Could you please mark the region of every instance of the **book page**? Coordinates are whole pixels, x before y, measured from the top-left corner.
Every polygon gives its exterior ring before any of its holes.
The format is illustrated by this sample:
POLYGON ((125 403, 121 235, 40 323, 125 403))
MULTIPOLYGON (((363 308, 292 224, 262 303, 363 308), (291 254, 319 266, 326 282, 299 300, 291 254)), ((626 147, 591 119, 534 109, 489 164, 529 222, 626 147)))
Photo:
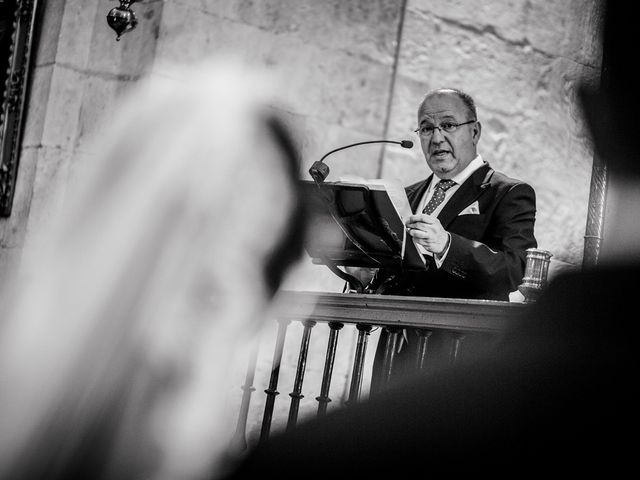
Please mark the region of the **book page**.
MULTIPOLYGON (((404 186, 398 180, 378 179, 374 179, 363 182, 371 187, 377 185, 384 187, 401 218, 406 222, 409 216, 413 214, 410 204, 408 200, 404 186)), ((416 243, 410 235, 406 234, 403 243, 403 248, 402 255, 404 258, 405 252, 405 246, 407 239, 413 242, 421 256, 424 257, 425 254, 432 255, 429 251, 425 250, 422 246, 416 243)))
MULTIPOLYGON (((349 176, 345 177, 341 177, 339 181, 344 182, 366 185, 371 189, 386 190, 392 203, 401 219, 405 222, 408 218, 413 213, 407 197, 405 189, 401 182, 397 179, 366 179, 354 176, 349 176)), ((408 236, 412 242, 414 238, 407 234, 406 229, 403 236, 402 249, 401 255, 404 257, 407 238, 408 236)), ((413 242, 423 258, 425 253, 430 254, 419 245, 413 242)))
POLYGON ((370 187, 378 185, 385 188, 391 200, 403 221, 406 221, 412 212, 404 187, 398 180, 376 179, 368 180, 362 183, 370 186, 370 187))
POLYGON ((396 179, 366 179, 354 176, 346 176, 340 178, 340 182, 351 183, 366 185, 370 188, 386 190, 396 210, 404 222, 412 213, 412 211, 404 187, 400 181, 396 179))

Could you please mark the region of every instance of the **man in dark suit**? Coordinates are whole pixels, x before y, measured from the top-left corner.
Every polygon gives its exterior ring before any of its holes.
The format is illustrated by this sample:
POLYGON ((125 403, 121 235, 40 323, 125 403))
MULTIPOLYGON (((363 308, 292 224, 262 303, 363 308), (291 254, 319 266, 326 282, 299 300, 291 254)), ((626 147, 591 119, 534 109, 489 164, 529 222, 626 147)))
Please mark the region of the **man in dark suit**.
MULTIPOLYGON (((425 158, 433 174, 426 179, 408 187, 406 191, 414 214, 407 221, 408 231, 427 261, 427 271, 405 271, 379 270, 368 288, 383 294, 481 299, 508 300, 510 292, 515 291, 523 278, 526 259, 526 249, 537 246, 534 234, 535 212, 535 193, 530 185, 493 170, 476 150, 482 132, 474 101, 468 94, 456 89, 439 89, 427 93, 418 110, 418 132, 425 158)), ((417 332, 408 329, 404 334, 399 354, 395 360, 394 375, 404 374, 413 367, 417 343, 417 332)), ((430 339, 429 358, 431 362, 446 358, 446 351, 450 337, 441 332, 434 332, 430 339)), ((380 337, 373 370, 372 390, 378 390, 387 335, 384 330, 380 337)))
POLYGON ((298 426, 293 432, 275 436, 254 450, 228 479, 276 476, 282 480, 289 478, 328 478, 337 474, 345 478, 409 478, 466 475, 512 478, 580 477, 623 478, 637 469, 636 443, 632 439, 639 425, 636 397, 630 393, 638 367, 635 301, 640 273, 640 166, 635 119, 640 108, 640 99, 629 62, 637 48, 635 19, 624 2, 607 2, 606 13, 603 78, 599 90, 581 89, 582 98, 598 152, 609 172, 609 220, 598 265, 556 276, 536 303, 525 308, 522 316, 514 317, 501 349, 473 364, 463 362, 457 367, 419 376, 370 400, 298 426))

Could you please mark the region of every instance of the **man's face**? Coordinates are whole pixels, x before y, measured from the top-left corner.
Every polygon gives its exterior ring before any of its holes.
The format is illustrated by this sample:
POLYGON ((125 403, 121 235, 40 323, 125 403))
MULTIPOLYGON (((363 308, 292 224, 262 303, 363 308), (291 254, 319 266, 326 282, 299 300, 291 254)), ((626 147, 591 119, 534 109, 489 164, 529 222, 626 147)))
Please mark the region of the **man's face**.
MULTIPOLYGON (((450 133, 436 127, 431 135, 420 135, 421 146, 428 164, 436 176, 442 179, 450 179, 463 170, 477 155, 477 144, 480 137, 481 127, 479 121, 460 126, 450 133)), ((450 93, 437 93, 426 98, 418 110, 418 124, 419 128, 426 126, 440 126, 444 124, 458 124, 467 122, 474 119, 462 100, 457 95, 450 93)))

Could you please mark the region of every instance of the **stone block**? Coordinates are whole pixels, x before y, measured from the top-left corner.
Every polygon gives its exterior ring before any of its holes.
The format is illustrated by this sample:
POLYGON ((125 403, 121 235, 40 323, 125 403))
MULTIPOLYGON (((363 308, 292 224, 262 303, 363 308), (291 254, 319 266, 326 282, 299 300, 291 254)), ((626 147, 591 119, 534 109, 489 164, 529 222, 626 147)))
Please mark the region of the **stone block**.
POLYGON ((402 0, 349 1, 331 0, 319 2, 311 0, 266 0, 258 2, 242 0, 236 1, 215 1, 201 0, 193 2, 185 0, 178 0, 180 4, 188 5, 205 13, 246 25, 251 25, 276 36, 288 36, 297 43, 308 44, 328 49, 346 52, 354 56, 361 56, 386 65, 392 65, 395 54, 396 41, 403 4, 402 0))
MULTIPOLYGON (((585 1, 568 1, 558 0, 542 2, 532 2, 525 0, 501 0, 490 2, 467 2, 463 0, 450 1, 440 0, 415 0, 408 3, 408 15, 436 18, 443 23, 468 31, 478 36, 490 35, 513 47, 527 47, 553 57, 560 56, 593 66, 599 66, 601 54, 599 34, 599 22, 603 7, 599 2, 585 1)), ((455 42, 454 35, 451 40, 455 42)))
POLYGON ((66 187, 68 191, 79 191, 80 186, 78 182, 85 178, 83 175, 83 170, 93 162, 99 154, 99 152, 93 151, 86 151, 78 149, 75 149, 70 155, 67 168, 67 176, 66 187))
POLYGON ((49 90, 48 100, 41 142, 44 145, 60 148, 70 151, 76 140, 79 115, 82 103, 82 95, 78 93, 83 91, 87 76, 83 73, 55 64, 53 68, 49 90))
POLYGON ((8 218, 0 218, 0 248, 20 248, 23 244, 29 215, 33 191, 33 187, 39 155, 39 149, 31 147, 21 149, 11 214, 8 218))
POLYGON ((8 291, 15 278, 16 272, 20 264, 22 249, 18 247, 13 248, 0 246, 0 291, 8 291))
POLYGON ((603 15, 604 3, 584 0, 565 1, 556 0, 549 2, 527 2, 526 18, 523 30, 531 44, 535 48, 555 56, 563 57, 599 69, 601 62, 602 50, 600 34, 600 20, 603 15))
POLYGON ((413 78, 399 75, 396 78, 390 112, 389 123, 389 136, 396 138, 401 138, 414 141, 416 145, 419 141, 419 137, 415 132, 418 125, 417 114, 419 106, 428 90, 434 88, 426 82, 413 78))
MULTIPOLYGON (((80 0, 65 0, 64 5, 64 10, 61 22, 61 26, 58 37, 51 39, 57 43, 57 49, 54 61, 71 68, 82 70, 86 68, 91 52, 91 42, 95 28, 108 28, 106 21, 106 13, 115 5, 107 0, 101 0, 97 2, 88 2, 80 0), (104 9, 101 25, 97 25, 96 16, 104 9)), ((52 11, 51 14, 60 14, 52 11)), ((47 8, 47 14, 51 10, 47 8)))
POLYGON ((22 141, 22 146, 36 147, 42 143, 43 133, 47 117, 50 95, 51 84, 54 68, 54 64, 43 64, 35 67, 31 72, 31 83, 28 94, 26 98, 24 116, 24 125, 22 141))
POLYGON ((577 265, 581 265, 584 244, 583 240, 586 224, 588 201, 588 188, 580 187, 580 183, 577 183, 575 191, 568 189, 573 184, 568 183, 568 175, 561 179, 548 172, 531 182, 536 192, 537 199, 536 232, 539 247, 551 251, 557 260, 577 265))
POLYGON ((60 36, 66 0, 50 0, 46 2, 38 2, 39 15, 41 19, 40 23, 36 28, 40 39, 34 47, 35 51, 34 65, 37 66, 49 65, 55 62, 57 54, 58 44, 57 40, 60 36))
POLYGON ((408 14, 436 18, 444 22, 469 31, 477 35, 489 34, 494 35, 509 43, 522 43, 525 39, 522 26, 526 19, 526 13, 529 1, 525 0, 500 0, 489 2, 470 2, 462 0, 447 1, 443 0, 410 0, 408 4, 408 14))
POLYGON ((123 91, 135 82, 111 76, 86 74, 80 94, 81 102, 78 114, 78 121, 75 142, 75 149, 87 152, 93 152, 94 148, 95 137, 100 135, 101 128, 108 125, 115 110, 121 104, 123 91))
POLYGON ((386 114, 387 101, 392 72, 390 67, 340 51, 330 50, 310 44, 303 44, 286 36, 278 36, 255 27, 242 24, 231 24, 212 15, 202 15, 199 11, 178 5, 166 6, 162 24, 155 73, 162 73, 163 65, 183 64, 206 59, 217 54, 235 55, 248 62, 266 66, 272 70, 279 80, 282 91, 286 93, 288 107, 295 113, 318 116, 329 122, 347 127, 374 131, 383 127, 386 114), (192 25, 188 31, 183 28, 185 24, 192 25))
POLYGON ((44 235, 54 224, 61 213, 64 205, 64 198, 68 184, 68 171, 71 155, 70 151, 61 148, 51 147, 43 147, 37 151, 36 169, 33 184, 33 192, 26 226, 25 247, 38 249, 44 240, 44 235))
POLYGON ((521 93, 535 91, 538 78, 554 59, 523 47, 514 47, 507 45, 496 37, 491 35, 481 35, 444 23, 438 19, 417 17, 408 15, 406 20, 398 72, 398 76, 405 76, 422 83, 429 89, 440 87, 452 87, 464 89, 473 96, 479 104, 490 104, 495 108, 510 114, 517 114, 529 108, 530 97, 521 93))

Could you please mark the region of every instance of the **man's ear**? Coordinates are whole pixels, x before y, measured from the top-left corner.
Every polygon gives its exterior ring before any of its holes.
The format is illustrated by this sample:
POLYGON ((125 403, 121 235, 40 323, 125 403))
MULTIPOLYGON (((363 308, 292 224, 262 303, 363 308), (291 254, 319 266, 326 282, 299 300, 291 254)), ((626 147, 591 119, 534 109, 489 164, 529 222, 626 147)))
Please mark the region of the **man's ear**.
POLYGON ((474 124, 473 129, 472 137, 473 139, 474 145, 477 145, 479 141, 480 140, 482 127, 480 122, 478 121, 474 124))

